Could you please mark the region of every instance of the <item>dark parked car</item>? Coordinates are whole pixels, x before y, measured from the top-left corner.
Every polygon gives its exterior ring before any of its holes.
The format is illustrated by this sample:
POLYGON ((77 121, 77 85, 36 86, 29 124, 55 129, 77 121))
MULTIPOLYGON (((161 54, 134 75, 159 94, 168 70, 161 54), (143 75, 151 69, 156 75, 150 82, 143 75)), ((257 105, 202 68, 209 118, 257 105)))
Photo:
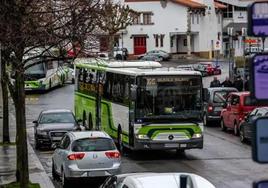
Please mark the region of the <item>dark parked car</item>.
POLYGON ((262 108, 257 108, 255 109, 245 117, 243 121, 241 122, 240 127, 240 141, 243 142, 250 141, 252 136, 252 129, 254 121, 259 117, 266 116, 268 116, 268 107, 260 107, 262 108))
POLYGON ((220 117, 221 111, 223 108, 226 99, 230 92, 237 92, 237 90, 236 88, 220 87, 216 87, 214 88, 205 88, 205 92, 204 93, 205 97, 203 115, 203 122, 205 126, 209 125, 212 122, 219 123, 220 121, 220 117))
POLYGON ((76 120, 71 110, 58 109, 60 110, 50 110, 42 111, 39 116, 37 120, 32 122, 35 124, 34 128, 35 144, 35 148, 38 149, 43 146, 47 146, 51 147, 53 143, 59 143, 62 138, 65 134, 65 133, 69 131, 79 130, 82 128, 81 127, 76 120))

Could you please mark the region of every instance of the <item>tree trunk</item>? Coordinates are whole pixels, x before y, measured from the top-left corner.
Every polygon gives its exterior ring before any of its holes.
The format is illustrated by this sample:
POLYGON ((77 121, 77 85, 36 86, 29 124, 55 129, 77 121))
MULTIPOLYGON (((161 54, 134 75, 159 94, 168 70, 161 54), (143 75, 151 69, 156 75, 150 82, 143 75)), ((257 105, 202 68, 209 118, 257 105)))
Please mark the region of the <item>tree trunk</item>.
POLYGON ((109 52, 108 57, 109 55, 109 59, 111 59, 115 58, 114 55, 114 34, 109 34, 109 43, 108 41, 109 52))
POLYGON ((5 77, 6 79, 6 65, 3 61, 2 63, 1 70, 1 81, 2 93, 3 111, 3 143, 10 143, 9 126, 9 109, 8 94, 8 90, 7 83, 5 77))
POLYGON ((24 75, 23 68, 17 70, 16 74, 15 83, 15 90, 17 99, 16 101, 17 103, 15 107, 16 109, 16 122, 17 134, 16 138, 17 148, 17 170, 18 168, 17 174, 18 172, 17 177, 19 178, 20 186, 22 188, 27 188, 28 186, 29 180, 28 159, 27 137, 26 127, 25 108, 25 101, 24 80, 24 75))

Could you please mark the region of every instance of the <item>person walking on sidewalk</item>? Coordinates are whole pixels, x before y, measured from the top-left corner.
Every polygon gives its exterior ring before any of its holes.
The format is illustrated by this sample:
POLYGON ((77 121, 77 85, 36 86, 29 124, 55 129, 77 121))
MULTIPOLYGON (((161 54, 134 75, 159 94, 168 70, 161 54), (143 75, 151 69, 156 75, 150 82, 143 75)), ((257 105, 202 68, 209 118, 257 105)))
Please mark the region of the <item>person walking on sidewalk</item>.
POLYGON ((218 77, 214 77, 214 80, 210 83, 210 87, 221 87, 221 83, 220 82, 217 78, 218 77))
POLYGON ((237 76, 236 80, 234 82, 234 86, 238 91, 242 91, 243 89, 243 79, 242 81, 241 76, 237 76))
POLYGON ((221 84, 221 86, 226 87, 233 87, 233 83, 230 81, 229 77, 226 77, 225 82, 224 80, 221 84))

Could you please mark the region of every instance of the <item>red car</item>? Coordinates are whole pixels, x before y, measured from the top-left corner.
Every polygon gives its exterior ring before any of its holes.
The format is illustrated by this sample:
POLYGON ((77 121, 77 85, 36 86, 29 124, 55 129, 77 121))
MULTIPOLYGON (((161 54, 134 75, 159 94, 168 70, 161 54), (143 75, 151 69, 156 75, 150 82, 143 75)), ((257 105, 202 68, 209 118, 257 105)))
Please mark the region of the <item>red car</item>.
POLYGON ((202 62, 198 63, 198 64, 194 66, 194 69, 201 72, 203 76, 219 75, 221 74, 221 70, 218 65, 217 67, 214 62, 202 62))
POLYGON ((228 95, 224 109, 221 112, 221 128, 224 132, 227 128, 234 130, 234 134, 237 135, 239 134, 239 127, 240 123, 248 113, 255 109, 258 106, 253 105, 253 104, 250 97, 250 92, 233 92, 228 95))

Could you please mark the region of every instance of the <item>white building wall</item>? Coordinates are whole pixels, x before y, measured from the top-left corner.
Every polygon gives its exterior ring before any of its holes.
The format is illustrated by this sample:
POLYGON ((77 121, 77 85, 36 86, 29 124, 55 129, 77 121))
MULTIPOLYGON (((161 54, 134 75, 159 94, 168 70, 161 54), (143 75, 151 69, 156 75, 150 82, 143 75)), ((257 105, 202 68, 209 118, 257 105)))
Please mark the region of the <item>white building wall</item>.
MULTIPOLYGON (((180 43, 178 51, 183 52, 187 52, 187 47, 183 45, 184 34, 185 35, 187 31, 187 13, 188 7, 174 3, 170 1, 167 1, 167 5, 164 9, 161 5, 159 1, 147 1, 143 2, 126 2, 125 4, 129 5, 129 7, 139 12, 153 12, 152 19, 153 25, 136 25, 128 26, 125 33, 123 38, 124 46, 128 48, 129 54, 134 54, 134 45, 133 38, 130 37, 133 35, 148 35, 147 42, 147 51, 155 49, 160 49, 168 52, 173 53, 177 52, 176 41, 176 37, 173 38, 173 47, 171 47, 171 41, 170 37, 171 33, 179 35, 179 43, 180 43), (155 47, 155 41, 154 34, 165 34, 163 47, 155 47)), ((192 52, 207 52, 213 50, 212 40, 214 43, 218 38, 218 32, 222 33, 222 20, 219 25, 214 5, 214 0, 196 0, 197 2, 202 3, 210 7, 210 10, 206 9, 206 15, 199 14, 199 23, 197 23, 197 15, 195 15, 195 23, 191 25, 191 29, 194 34, 192 37, 192 52)), ((141 15, 141 21, 143 20, 141 15)), ((123 42, 119 42, 120 45, 123 42)), ((160 45, 160 38, 159 43, 160 45)))
POLYGON ((218 38, 218 32, 222 32, 222 28, 221 24, 218 24, 218 22, 214 4, 214 1, 212 0, 203 0, 203 3, 207 5, 208 7, 206 10, 206 15, 203 17, 201 17, 201 22, 199 35, 199 43, 200 51, 210 51, 214 49, 213 45, 218 38))
MULTIPOLYGON (((131 8, 139 12, 152 12, 153 14, 152 19, 153 25, 132 25, 127 28, 127 34, 125 34, 123 38, 124 42, 124 46, 128 48, 130 54, 134 54, 134 46, 133 39, 131 39, 131 35, 136 34, 134 35, 141 34, 148 35, 147 42, 147 50, 158 49, 165 50, 163 51, 171 52, 170 41, 170 32, 187 32, 187 7, 181 6, 172 2, 168 1, 166 8, 162 8, 159 1, 155 2, 138 2, 136 3, 132 2, 126 3, 131 8), (164 43, 163 47, 155 47, 155 43, 154 34, 163 34, 165 35, 164 39, 164 43)), ((160 45, 160 39, 159 42, 160 45)))

